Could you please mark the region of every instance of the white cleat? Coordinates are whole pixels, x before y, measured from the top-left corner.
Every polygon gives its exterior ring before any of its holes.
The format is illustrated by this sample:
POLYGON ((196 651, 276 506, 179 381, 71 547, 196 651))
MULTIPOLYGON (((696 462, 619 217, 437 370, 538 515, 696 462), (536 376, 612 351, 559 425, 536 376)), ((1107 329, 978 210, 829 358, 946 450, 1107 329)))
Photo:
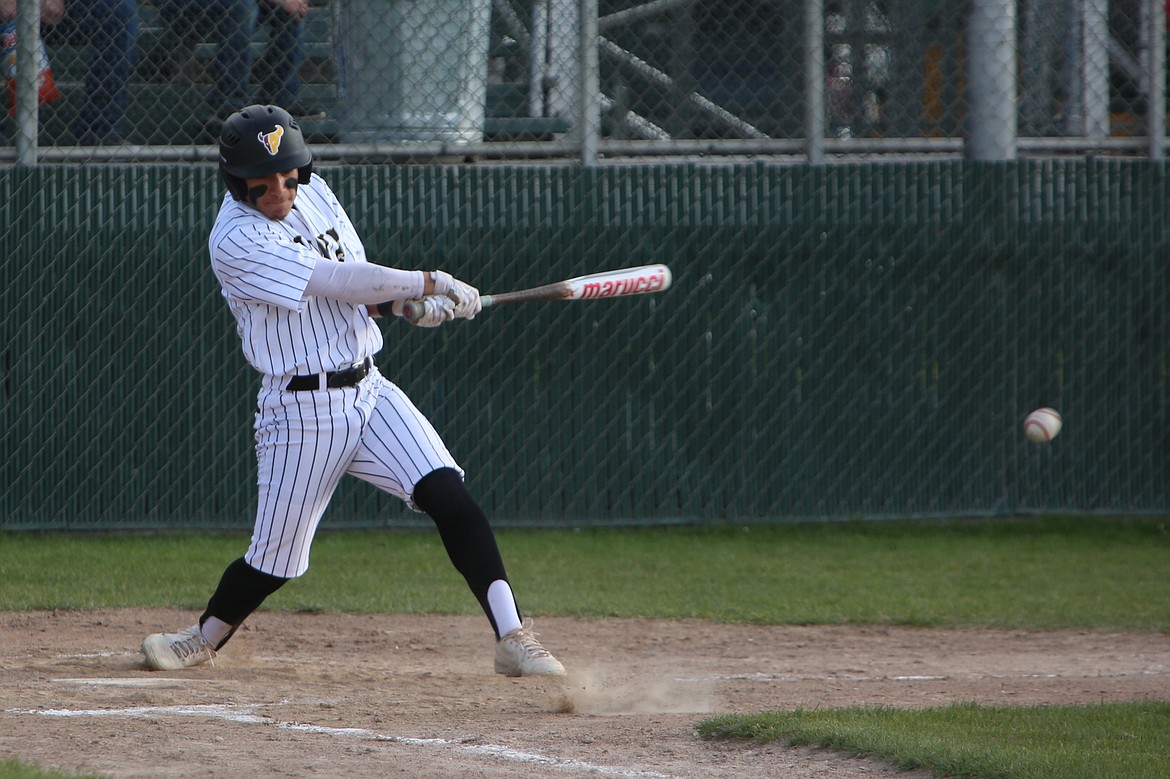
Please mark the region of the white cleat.
POLYGON ((213 660, 216 654, 214 647, 204 637, 200 630, 200 626, 197 624, 176 633, 153 634, 146 637, 141 646, 148 667, 153 670, 177 670, 201 664, 213 660))
POLYGON ((562 664, 540 644, 532 630, 532 620, 524 620, 522 627, 509 632, 499 639, 497 643, 494 667, 496 672, 511 677, 536 676, 564 676, 566 672, 562 664))

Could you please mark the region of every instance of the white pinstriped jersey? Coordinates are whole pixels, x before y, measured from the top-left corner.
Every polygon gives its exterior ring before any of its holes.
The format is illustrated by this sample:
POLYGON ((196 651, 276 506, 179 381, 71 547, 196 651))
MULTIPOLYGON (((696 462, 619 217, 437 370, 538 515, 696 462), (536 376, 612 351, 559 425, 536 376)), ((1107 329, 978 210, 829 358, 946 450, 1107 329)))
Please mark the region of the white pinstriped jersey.
POLYGON ((362 306, 303 294, 318 256, 345 262, 367 262, 365 250, 354 227, 337 198, 322 178, 314 174, 309 184, 299 186, 293 211, 281 221, 273 221, 252 207, 225 195, 209 238, 211 264, 235 320, 246 360, 260 372, 275 376, 314 374, 346 368, 376 353, 383 344, 382 333, 362 306))

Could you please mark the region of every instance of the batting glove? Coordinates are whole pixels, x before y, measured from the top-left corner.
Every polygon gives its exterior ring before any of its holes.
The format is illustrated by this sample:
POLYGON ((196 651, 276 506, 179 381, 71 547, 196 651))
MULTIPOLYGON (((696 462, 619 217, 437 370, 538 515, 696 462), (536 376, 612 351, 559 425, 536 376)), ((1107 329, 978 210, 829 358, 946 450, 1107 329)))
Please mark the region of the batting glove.
POLYGON ((430 271, 430 276, 433 282, 433 290, 432 294, 439 295, 447 295, 451 290, 455 279, 448 273, 440 270, 430 271))
POLYGON ((470 320, 483 309, 478 289, 458 279, 453 279, 453 287, 447 296, 455 302, 454 317, 470 320))
POLYGON ((433 271, 431 275, 434 282, 434 294, 447 296, 455 303, 454 316, 458 318, 472 319, 483 309, 478 289, 442 271, 433 271))
POLYGON ((455 302, 445 295, 429 295, 419 300, 410 301, 415 306, 422 306, 424 311, 423 315, 411 323, 416 326, 430 328, 437 327, 445 322, 450 321, 455 317, 455 302))

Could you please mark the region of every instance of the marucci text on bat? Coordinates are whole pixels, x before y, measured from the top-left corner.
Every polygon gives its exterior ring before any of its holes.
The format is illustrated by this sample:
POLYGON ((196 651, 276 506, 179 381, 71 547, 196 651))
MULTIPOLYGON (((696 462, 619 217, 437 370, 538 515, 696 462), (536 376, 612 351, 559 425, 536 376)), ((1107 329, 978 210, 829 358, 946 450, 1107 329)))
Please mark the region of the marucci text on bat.
POLYGON ((665 287, 666 279, 665 274, 655 274, 648 276, 640 276, 635 278, 606 281, 588 282, 583 285, 580 296, 583 299, 608 297, 659 291, 665 287))

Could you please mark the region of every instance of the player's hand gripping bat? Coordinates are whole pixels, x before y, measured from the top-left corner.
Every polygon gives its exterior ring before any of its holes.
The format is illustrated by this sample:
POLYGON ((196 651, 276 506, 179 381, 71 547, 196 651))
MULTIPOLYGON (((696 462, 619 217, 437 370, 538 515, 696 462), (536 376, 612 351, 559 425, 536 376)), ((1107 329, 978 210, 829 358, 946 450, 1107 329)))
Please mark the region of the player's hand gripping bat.
MULTIPOLYGON (((663 291, 671 287, 672 275, 667 265, 655 264, 609 271, 572 278, 528 289, 480 296, 482 307, 518 302, 546 300, 578 300, 611 298, 645 294, 663 291)), ((402 305, 403 317, 414 323, 423 313, 423 307, 411 300, 402 305)))

